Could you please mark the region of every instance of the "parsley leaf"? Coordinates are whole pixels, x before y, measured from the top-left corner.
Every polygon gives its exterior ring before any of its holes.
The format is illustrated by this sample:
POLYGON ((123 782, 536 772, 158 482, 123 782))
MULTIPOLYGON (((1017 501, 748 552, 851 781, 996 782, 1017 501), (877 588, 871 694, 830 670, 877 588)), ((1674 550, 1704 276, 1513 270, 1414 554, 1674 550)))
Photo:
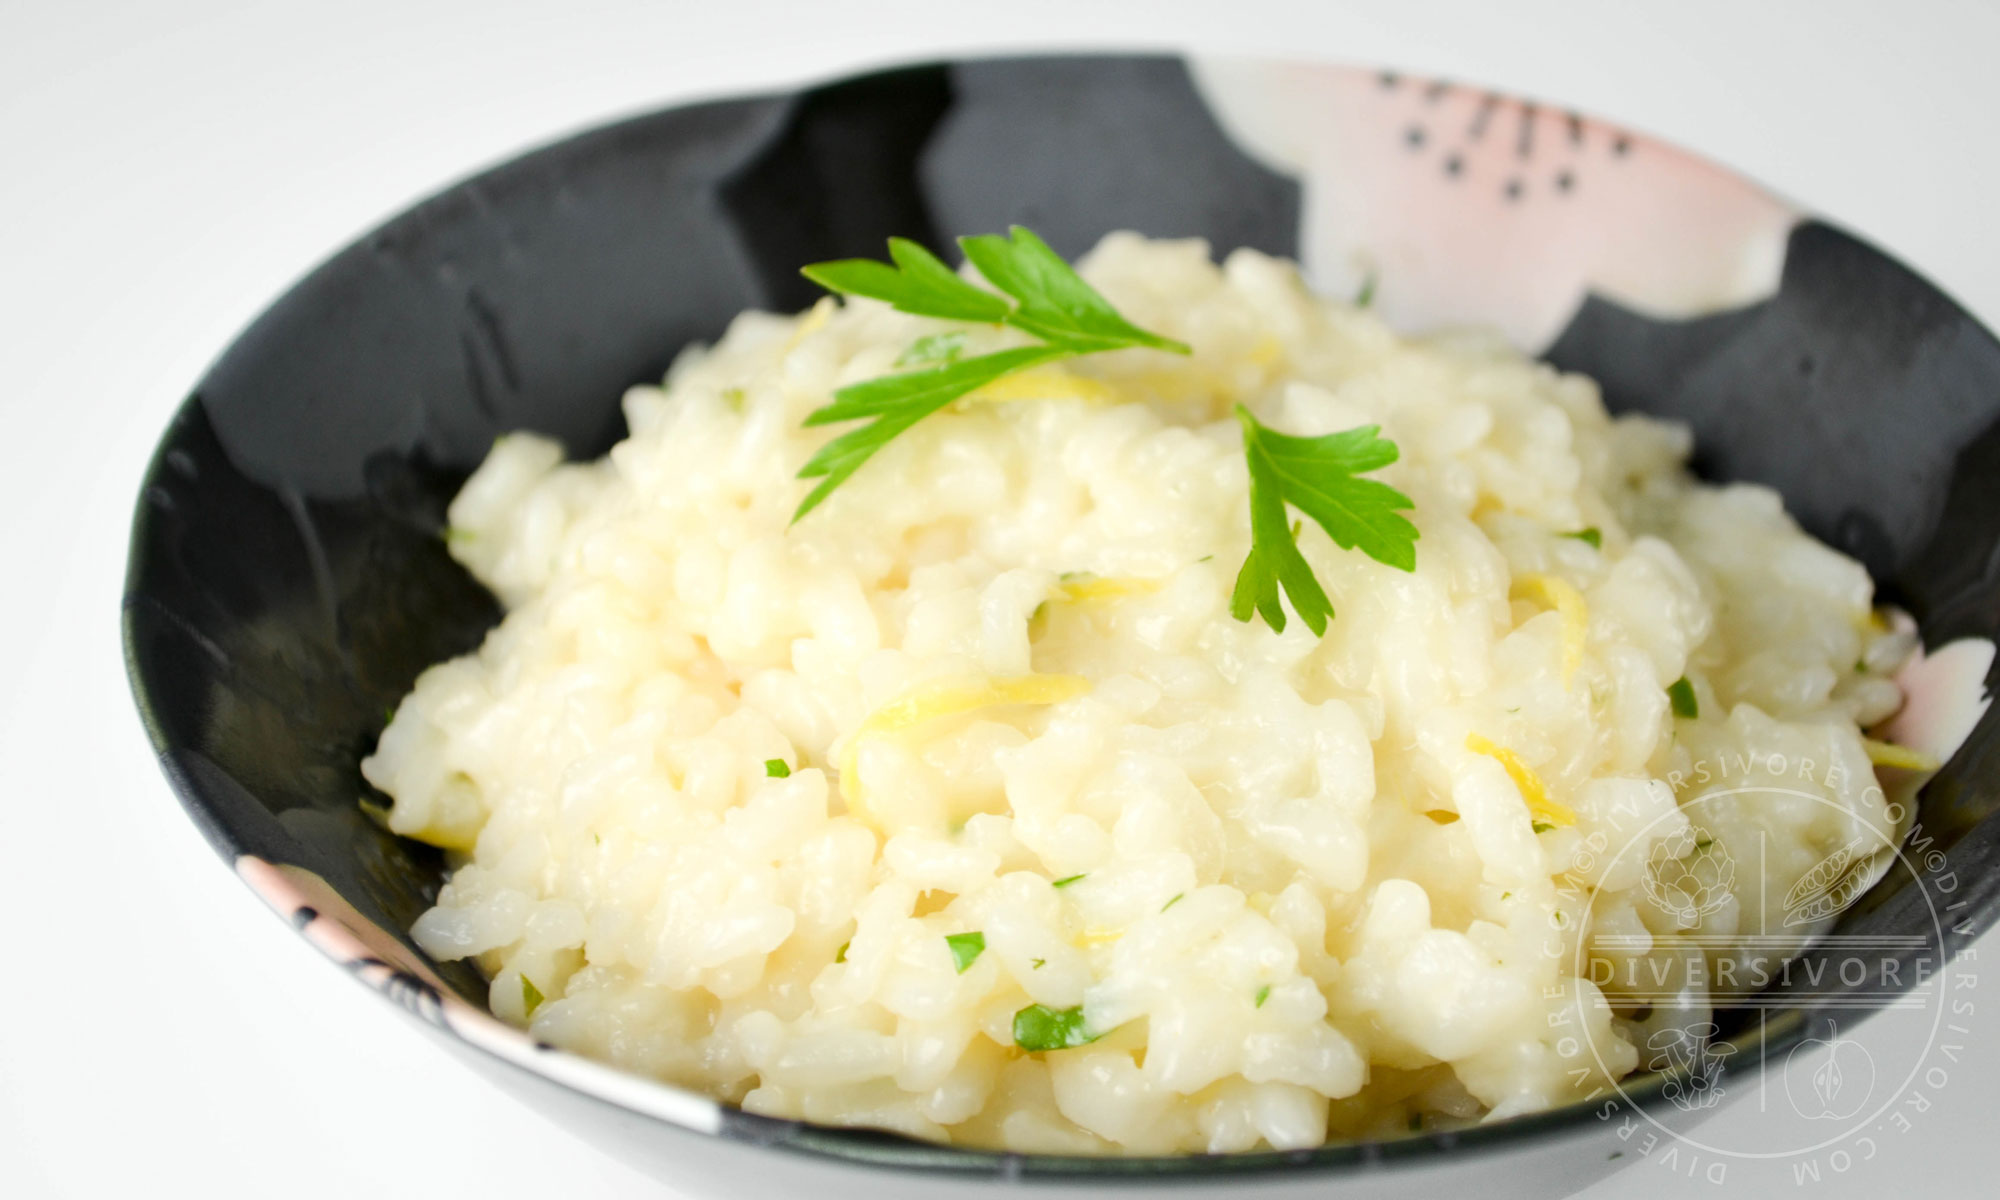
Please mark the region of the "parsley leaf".
POLYGON ((902 238, 890 238, 888 244, 893 266, 869 259, 844 259, 802 267, 802 275, 830 291, 882 300, 900 311, 923 316, 997 324, 1007 317, 1009 302, 966 281, 918 243, 902 238))
POLYGON ((1561 536, 1581 541, 1596 549, 1602 549, 1602 538, 1601 531, 1598 527, 1592 526, 1572 532, 1565 533, 1561 536))
POLYGON ((1040 346, 1012 349, 913 372, 870 380, 838 390, 832 403, 809 414, 804 423, 809 426, 866 418, 870 422, 823 445, 799 471, 799 478, 823 478, 793 513, 793 524, 808 513, 882 447, 923 418, 981 386, 1014 371, 1070 355, 1068 351, 1040 346))
POLYGON ((544 1001, 545 997, 527 975, 521 973, 520 978, 524 1015, 531 1019, 536 1011, 544 1001))
POLYGON ((951 953, 958 974, 962 974, 973 965, 986 948, 983 932, 975 931, 945 936, 945 941, 951 953))
POLYGON ((772 778, 788 778, 792 772, 787 764, 781 757, 765 760, 764 767, 766 776, 772 778))
POLYGON ((1037 235, 1022 226, 1011 226, 1009 236, 983 235, 958 239, 968 259, 988 281, 1020 303, 1004 321, 1051 344, 1080 353, 1143 346, 1185 355, 1192 353, 1187 345, 1140 329, 1124 319, 1037 235))
POLYGON ((1699 708, 1698 699, 1689 680, 1684 675, 1666 688, 1673 714, 1678 718, 1691 719, 1699 717, 1699 708))
POLYGON ((1253 1007, 1260 1009, 1268 999, 1271 992, 1271 985, 1265 984, 1258 989, 1255 995, 1253 1007))
POLYGON ((1279 588, 1315 635, 1323 635, 1334 608, 1299 550, 1285 518, 1288 502, 1313 520, 1343 549, 1358 549, 1388 566, 1413 572, 1418 529, 1395 511, 1415 507, 1412 499, 1385 483, 1355 477, 1395 462, 1400 454, 1394 442, 1378 437, 1378 426, 1365 426, 1313 438, 1281 434, 1263 425, 1243 406, 1237 405, 1250 477, 1252 548, 1238 576, 1231 602, 1232 617, 1247 622, 1255 611, 1274 630, 1282 632, 1287 625, 1279 588))
POLYGON ((1064 888, 1085 878, 1087 873, 1078 873, 1052 881, 1051 886, 1058 889, 1064 888))
POLYGON ((1016 1045, 1030 1051, 1049 1051, 1076 1047, 1098 1040, 1102 1035, 1086 1031, 1081 1005, 1061 1010, 1051 1009, 1041 1004, 1033 1004, 1018 1011, 1014 1016, 1012 1030, 1016 1045))

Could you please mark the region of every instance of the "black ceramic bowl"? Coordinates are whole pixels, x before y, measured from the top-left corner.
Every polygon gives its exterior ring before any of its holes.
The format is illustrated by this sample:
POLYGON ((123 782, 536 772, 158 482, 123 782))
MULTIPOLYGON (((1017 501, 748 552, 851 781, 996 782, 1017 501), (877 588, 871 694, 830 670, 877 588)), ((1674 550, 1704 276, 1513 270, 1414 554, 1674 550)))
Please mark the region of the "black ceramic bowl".
MULTIPOLYGON (((134 524, 123 628, 134 691, 164 771, 192 817, 238 874, 341 965, 432 1025, 444 1042, 585 1132, 674 1176, 912 1197, 1013 1181, 1062 1190, 1141 1180, 1243 1190, 1393 1194, 1475 1184, 1484 1195, 1560 1193, 1614 1168, 1630 1119, 1678 1129, 1704 1114, 1667 1101, 1673 1080, 1639 1077, 1606 1103, 1375 1143, 1230 1157, 1094 1160, 988 1154, 756 1117, 535 1044, 485 1014, 485 984, 467 964, 429 962, 405 932, 436 895, 444 866, 436 851, 391 837, 364 815, 358 762, 423 667, 474 647, 499 610, 441 546, 443 505, 500 432, 533 428, 593 457, 620 436, 619 395, 746 307, 799 308, 814 298, 798 264, 879 250, 889 234, 930 241, 1024 222, 1071 256, 1115 228, 1298 256, 1325 288, 1376 278, 1377 305, 1394 321, 1489 320, 1553 363, 1597 376, 1614 407, 1668 414, 1693 424, 1706 474, 1773 485, 1809 530, 1862 560, 1935 647, 2000 625, 2000 345, 1926 281, 1861 242, 1684 153, 1560 111, 1448 86, 1352 69, 1114 57, 960 62, 890 71, 802 91, 681 107, 581 135, 456 185, 343 250, 274 304, 224 353, 175 417, 146 476, 134 524)), ((1948 956, 1996 908, 2000 719, 1988 714, 1924 793, 1919 820, 1933 854, 1886 877, 1842 919, 1842 932, 1901 937, 1893 962, 1948 956), (1958 931, 1937 925, 1930 904, 1950 877, 1958 931)), ((1741 1075, 1908 984, 1875 977, 1841 997, 1772 990, 1732 1017, 1725 1078, 1741 1075)))

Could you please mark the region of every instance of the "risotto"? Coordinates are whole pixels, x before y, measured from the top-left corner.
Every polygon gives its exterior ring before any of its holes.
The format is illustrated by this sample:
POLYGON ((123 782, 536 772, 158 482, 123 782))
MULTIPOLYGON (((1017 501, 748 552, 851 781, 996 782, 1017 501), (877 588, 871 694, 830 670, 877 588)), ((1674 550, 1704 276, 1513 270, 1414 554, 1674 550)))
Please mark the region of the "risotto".
POLYGON ((548 1042, 763 1113, 1017 1151, 1091 1154, 1236 1151, 1495 1119, 1596 1096, 1699 1026, 1734 987, 1732 943, 1798 946, 1814 929, 1784 905, 1833 854, 1858 865, 1892 846, 1897 819, 1875 778, 1877 760, 1912 765, 1862 733, 1902 703, 1890 676, 1911 643, 1875 615, 1865 570, 1801 532, 1768 489, 1697 483, 1683 427, 1604 411, 1597 388, 1475 333, 1401 337, 1362 307, 1314 298, 1287 261, 1115 234, 1080 269, 1125 317, 1193 348, 1186 357, 1133 348, 1033 368, 984 387, 910 429, 796 525, 800 467, 830 436, 801 422, 836 390, 940 351, 978 353, 1022 344, 1020 332, 829 299, 798 317, 750 312, 623 401, 630 435, 599 462, 576 463, 533 434, 503 437, 450 507, 449 549, 507 609, 479 651, 425 672, 364 765, 394 831, 450 850, 455 869, 413 936, 438 959, 474 959, 491 980, 491 1009, 548 1042), (1335 610, 1323 634, 1232 617, 1232 583, 1252 544, 1239 403, 1269 427, 1301 435, 1375 424, 1401 455, 1374 475, 1406 495, 1420 539, 1411 572, 1341 548, 1309 521, 1292 533, 1335 610))

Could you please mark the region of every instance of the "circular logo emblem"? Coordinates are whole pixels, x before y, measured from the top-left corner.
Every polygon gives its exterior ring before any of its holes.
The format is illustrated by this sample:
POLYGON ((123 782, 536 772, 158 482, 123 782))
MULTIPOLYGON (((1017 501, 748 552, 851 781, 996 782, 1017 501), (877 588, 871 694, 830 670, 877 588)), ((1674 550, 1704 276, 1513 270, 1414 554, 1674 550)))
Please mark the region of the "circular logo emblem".
MULTIPOLYGON (((1583 1038, 1608 1082, 1602 1092, 1628 1101, 1599 1109, 1640 1156, 1681 1154, 1670 1166, 1684 1172, 1692 1152, 1711 1182, 1758 1161, 1796 1183, 1851 1165, 1864 1141, 1908 1124, 1904 1110, 1923 1112, 1948 1079, 1950 1059, 1938 1051, 1950 989, 1969 986, 1971 965, 1943 961, 1943 912, 1959 884, 1923 829, 1859 828, 1853 810, 1816 792, 1759 785, 1709 790, 1687 798, 1666 814, 1623 824, 1621 846, 1602 833, 1589 836, 1577 876, 1638 863, 1644 921, 1609 924, 1574 943, 1577 1006, 1572 1028, 1609 1030, 1583 1038), (1833 919, 1880 878, 1920 896, 1926 928, 1875 934, 1835 930, 1833 919), (1837 819, 1812 824, 1855 831, 1845 844, 1801 855, 1800 837, 1741 819, 1762 800, 1790 808, 1824 804, 1837 819), (1730 1069, 1740 1049, 1756 1046, 1772 1017, 1810 1012, 1811 1034, 1779 1059, 1730 1069), (1729 1098, 1744 1120, 1662 1123, 1668 1109, 1650 1112, 1630 1101, 1642 1085, 1683 1113, 1703 1113, 1729 1098), (1873 1053, 1842 1032, 1865 1014, 1884 1034, 1873 1053), (1592 1022, 1585 1006, 1609 1005, 1616 1019, 1592 1022), (1616 1066, 1630 1063, 1638 1051, 1638 1070, 1619 1080, 1616 1066)), ((1594 896, 1587 881, 1565 885, 1564 908, 1590 912, 1594 896)))

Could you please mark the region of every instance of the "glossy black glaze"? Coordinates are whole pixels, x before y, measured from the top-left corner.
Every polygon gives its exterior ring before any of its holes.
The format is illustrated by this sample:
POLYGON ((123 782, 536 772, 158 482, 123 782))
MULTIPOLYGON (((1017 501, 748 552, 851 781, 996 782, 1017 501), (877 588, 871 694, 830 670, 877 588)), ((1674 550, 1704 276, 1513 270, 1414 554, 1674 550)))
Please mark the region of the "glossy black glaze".
MULTIPOLYGON (((134 526, 123 629, 135 693, 165 770, 190 813, 226 859, 245 853, 310 869, 397 939, 433 898, 443 869, 436 852, 388 836, 359 811, 369 791, 356 770, 394 704, 425 666, 472 647, 498 615, 494 601, 447 556, 439 539, 444 504, 499 432, 524 427, 560 436, 576 455, 601 453, 621 432, 616 402, 625 385, 658 377, 682 345, 715 336, 740 308, 808 303, 799 262, 877 250, 887 234, 986 232, 1020 220, 1072 255, 1113 227, 1295 253, 1300 189, 1239 154, 1209 116, 1177 59, 1005 60, 900 70, 797 94, 675 109, 582 135, 455 186, 339 254, 275 304, 216 363, 169 429, 144 483, 134 526)), ((1550 353, 1555 362, 1599 375, 1613 401, 1693 420, 1711 473, 1773 483, 1814 530, 1863 557, 1939 639, 2000 629, 2000 352, 1988 334, 1931 286, 1856 240, 1810 222, 1795 233, 1780 296, 1746 310, 1684 323, 1653 322, 1592 299, 1550 353)), ((1282 1155, 1094 1161, 987 1155, 728 1113, 728 1134, 817 1156, 978 1176, 1097 1178, 1348 1171, 1478 1149, 1505 1151, 1602 1127, 1589 1110, 1563 1110, 1466 1132, 1282 1155)), ((1990 717, 1927 793, 1924 810, 1979 917, 1996 905, 1996 718, 1990 717)), ((1905 931, 1920 928, 1921 889, 1891 875, 1850 920, 1905 931)), ((1821 1013, 1791 1010, 1740 1042, 1744 1066, 1820 1028, 1821 1013)), ((470 1002, 484 1004, 484 985, 465 964, 441 964, 438 974, 470 1002)))

